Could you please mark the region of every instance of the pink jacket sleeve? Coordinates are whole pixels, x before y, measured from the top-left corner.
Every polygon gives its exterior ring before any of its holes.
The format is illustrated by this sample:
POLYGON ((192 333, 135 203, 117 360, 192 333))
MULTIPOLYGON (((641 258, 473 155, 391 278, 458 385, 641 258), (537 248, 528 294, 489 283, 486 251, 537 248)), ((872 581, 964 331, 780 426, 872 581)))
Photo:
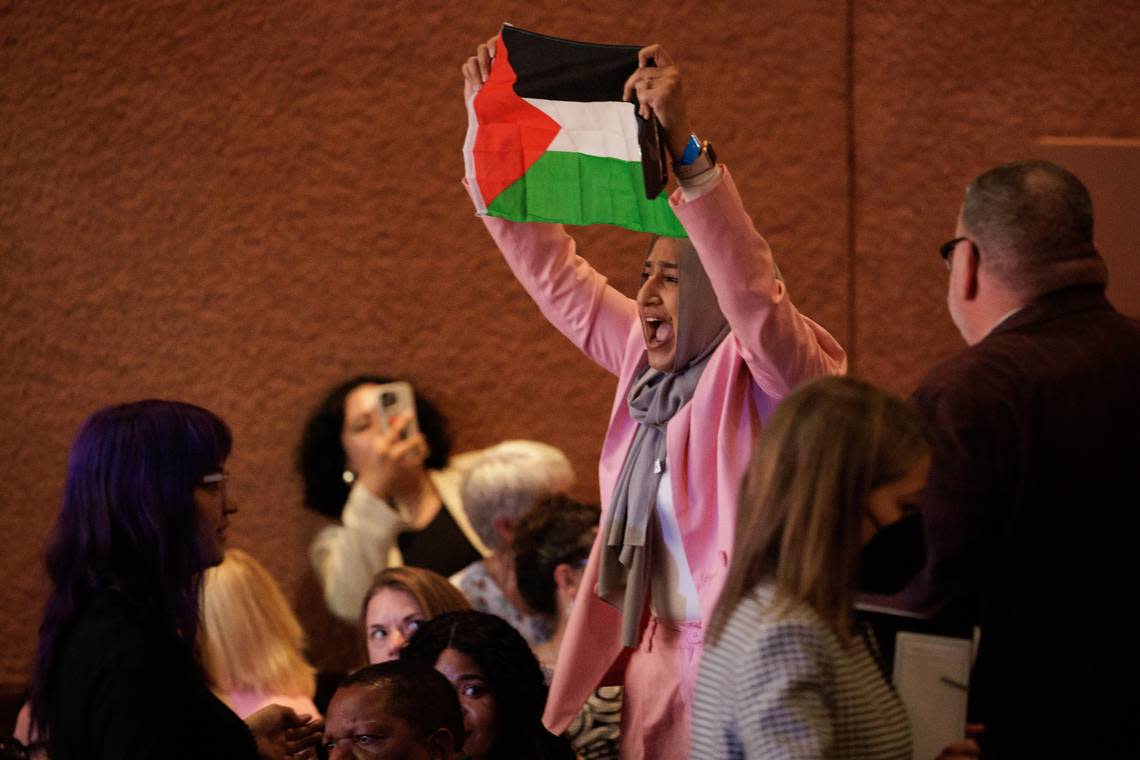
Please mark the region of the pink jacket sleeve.
POLYGON ((619 374, 631 332, 637 319, 635 302, 607 284, 606 279, 577 254, 575 243, 561 225, 544 223, 517 223, 491 217, 483 217, 484 222, 517 279, 536 303, 548 321, 600 366, 615 375, 619 374))
POLYGON ((679 189, 672 195, 671 204, 697 250, 744 360, 757 384, 772 398, 782 398, 803 381, 830 374, 841 374, 846 371, 846 352, 826 330, 799 312, 793 304, 783 283, 776 280, 772 254, 767 243, 756 230, 744 207, 727 168, 722 167, 722 180, 701 197, 685 202, 679 189))

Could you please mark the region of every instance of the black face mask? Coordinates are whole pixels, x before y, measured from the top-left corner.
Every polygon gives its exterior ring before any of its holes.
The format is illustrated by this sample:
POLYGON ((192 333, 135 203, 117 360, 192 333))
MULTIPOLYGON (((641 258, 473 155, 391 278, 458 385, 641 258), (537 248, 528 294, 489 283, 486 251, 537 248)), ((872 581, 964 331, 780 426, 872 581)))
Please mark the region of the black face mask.
POLYGON ((860 590, 867 593, 892 596, 902 590, 923 567, 926 556, 923 524, 921 514, 913 513, 878 530, 863 548, 861 558, 860 590))

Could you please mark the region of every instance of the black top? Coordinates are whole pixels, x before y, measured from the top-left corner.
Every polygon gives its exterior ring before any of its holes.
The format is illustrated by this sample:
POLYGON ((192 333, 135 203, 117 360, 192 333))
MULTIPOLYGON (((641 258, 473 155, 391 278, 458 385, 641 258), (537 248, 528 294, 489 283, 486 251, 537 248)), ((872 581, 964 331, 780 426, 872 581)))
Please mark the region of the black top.
POLYGON ((155 758, 258 758, 255 742, 245 723, 210 691, 200 672, 188 660, 185 650, 171 633, 163 631, 121 597, 107 594, 88 604, 64 638, 49 684, 50 755, 53 760, 155 758))
POLYGON ((481 559, 481 555, 468 540, 451 515, 446 505, 442 504, 435 518, 423 530, 401 533, 396 540, 405 565, 433 570, 446 578, 472 563, 481 559))
POLYGON ((980 624, 982 635, 969 695, 974 718, 986 724, 984 757, 1137 757, 1140 747, 1134 724, 1136 699, 1117 696, 1140 678, 1134 647, 1135 629, 1125 623, 1140 577, 1135 541, 1140 532, 1140 324, 1114 311, 1099 287, 1074 287, 1043 296, 1005 320, 984 339, 934 370, 914 394, 915 403, 931 427, 932 467, 922 503, 928 546, 928 566, 904 594, 915 608, 949 604, 945 612, 980 624))

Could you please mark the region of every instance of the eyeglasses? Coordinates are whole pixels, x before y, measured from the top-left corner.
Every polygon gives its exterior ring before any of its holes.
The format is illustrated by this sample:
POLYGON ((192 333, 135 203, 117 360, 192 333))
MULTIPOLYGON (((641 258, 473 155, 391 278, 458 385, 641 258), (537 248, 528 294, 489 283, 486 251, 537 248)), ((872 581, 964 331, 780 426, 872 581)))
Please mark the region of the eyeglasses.
POLYGON ((951 270, 950 257, 957 245, 961 242, 968 240, 966 237, 957 237, 942 244, 938 249, 940 256, 944 260, 947 270, 951 270))
POLYGON ((212 487, 221 492, 224 499, 227 491, 227 485, 229 478, 228 473, 218 472, 204 475, 199 483, 204 487, 212 487))

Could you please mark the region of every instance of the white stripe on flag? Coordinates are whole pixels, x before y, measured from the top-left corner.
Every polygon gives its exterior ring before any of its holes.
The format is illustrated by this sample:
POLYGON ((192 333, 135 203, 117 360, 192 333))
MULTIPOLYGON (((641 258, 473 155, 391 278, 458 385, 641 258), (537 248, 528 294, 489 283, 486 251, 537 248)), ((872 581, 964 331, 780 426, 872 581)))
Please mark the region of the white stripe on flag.
POLYGON ((634 162, 641 162, 641 152, 638 144, 635 111, 631 103, 617 101, 589 102, 564 101, 526 98, 526 101, 544 112, 562 127, 550 146, 548 151, 570 152, 634 162))

